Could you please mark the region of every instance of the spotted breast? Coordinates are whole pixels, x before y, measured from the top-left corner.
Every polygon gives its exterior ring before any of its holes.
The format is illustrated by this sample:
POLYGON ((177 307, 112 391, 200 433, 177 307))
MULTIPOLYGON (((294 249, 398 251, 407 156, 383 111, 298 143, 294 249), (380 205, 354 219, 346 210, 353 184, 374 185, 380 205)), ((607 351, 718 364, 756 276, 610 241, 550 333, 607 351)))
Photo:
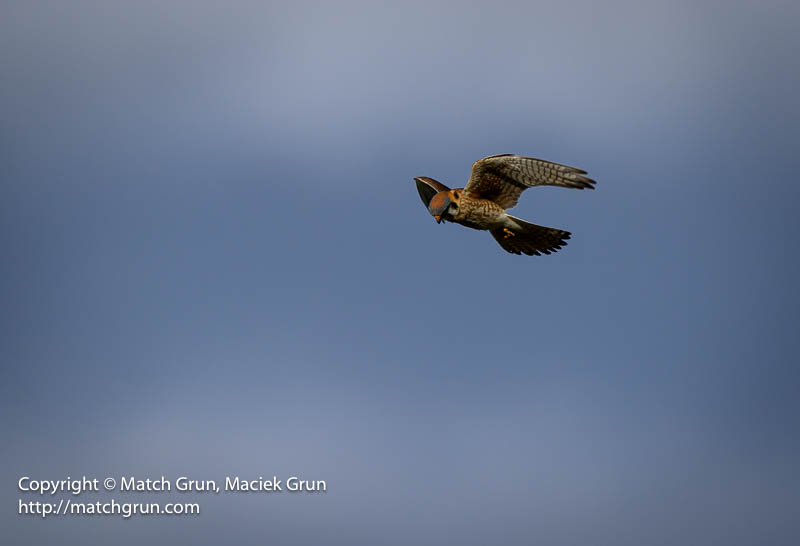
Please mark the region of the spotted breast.
POLYGON ((506 214, 505 210, 500 206, 492 201, 475 197, 468 192, 462 193, 457 213, 454 217, 454 221, 468 227, 481 230, 493 229, 502 225, 506 214))

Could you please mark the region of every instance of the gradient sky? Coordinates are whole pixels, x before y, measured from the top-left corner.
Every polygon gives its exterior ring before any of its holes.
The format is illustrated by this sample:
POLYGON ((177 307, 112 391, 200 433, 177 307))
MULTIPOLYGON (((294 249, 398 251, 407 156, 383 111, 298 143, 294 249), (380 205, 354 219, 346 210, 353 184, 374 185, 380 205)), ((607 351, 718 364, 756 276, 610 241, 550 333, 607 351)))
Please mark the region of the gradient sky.
POLYGON ((0 391, 3 467, 0 528, 7 543, 382 544, 796 544, 800 535, 800 411, 797 322, 798 146, 800 139, 800 8, 796 2, 496 2, 490 3, 46 2, 5 2, 0 9, 0 276, 0 391), (411 177, 425 175, 461 187, 474 160, 497 152, 530 155, 585 168, 599 183, 596 192, 540 187, 525 194, 514 215, 574 233, 568 247, 545 258, 507 255, 487 234, 434 222, 420 202, 411 177), (294 475, 327 481, 329 491, 319 495, 145 495, 144 502, 200 502, 200 517, 48 518, 19 516, 19 476, 56 479, 79 475, 222 479, 226 476, 294 475))

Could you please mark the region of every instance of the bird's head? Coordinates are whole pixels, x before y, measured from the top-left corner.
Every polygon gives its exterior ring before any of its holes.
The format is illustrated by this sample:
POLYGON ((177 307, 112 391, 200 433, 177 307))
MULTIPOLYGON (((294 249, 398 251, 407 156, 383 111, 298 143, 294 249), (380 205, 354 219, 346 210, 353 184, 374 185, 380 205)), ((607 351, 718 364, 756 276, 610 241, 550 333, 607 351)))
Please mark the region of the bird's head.
POLYGON ((457 192, 451 191, 442 191, 433 196, 428 207, 430 213, 436 220, 438 224, 445 220, 450 221, 456 214, 458 207, 459 196, 457 192))

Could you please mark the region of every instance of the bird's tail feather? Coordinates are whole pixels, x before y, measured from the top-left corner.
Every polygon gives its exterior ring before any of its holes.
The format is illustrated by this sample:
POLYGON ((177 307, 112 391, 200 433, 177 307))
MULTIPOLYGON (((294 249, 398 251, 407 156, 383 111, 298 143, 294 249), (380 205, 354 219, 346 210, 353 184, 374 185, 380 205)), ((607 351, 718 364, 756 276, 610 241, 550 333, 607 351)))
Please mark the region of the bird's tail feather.
POLYGON ((530 223, 509 215, 508 218, 512 221, 510 226, 495 229, 490 231, 492 235, 503 248, 510 253, 532 255, 549 254, 556 251, 567 244, 566 240, 570 239, 570 233, 559 229, 545 227, 530 223))

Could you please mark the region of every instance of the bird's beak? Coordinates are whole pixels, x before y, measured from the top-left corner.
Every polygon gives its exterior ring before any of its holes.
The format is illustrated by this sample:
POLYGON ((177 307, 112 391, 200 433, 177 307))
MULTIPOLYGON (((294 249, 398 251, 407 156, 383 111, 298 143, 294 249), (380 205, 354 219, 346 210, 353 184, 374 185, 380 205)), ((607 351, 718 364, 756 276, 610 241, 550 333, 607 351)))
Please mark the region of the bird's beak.
POLYGON ((434 217, 438 224, 442 222, 442 219, 440 215, 439 215, 434 216, 434 217))

